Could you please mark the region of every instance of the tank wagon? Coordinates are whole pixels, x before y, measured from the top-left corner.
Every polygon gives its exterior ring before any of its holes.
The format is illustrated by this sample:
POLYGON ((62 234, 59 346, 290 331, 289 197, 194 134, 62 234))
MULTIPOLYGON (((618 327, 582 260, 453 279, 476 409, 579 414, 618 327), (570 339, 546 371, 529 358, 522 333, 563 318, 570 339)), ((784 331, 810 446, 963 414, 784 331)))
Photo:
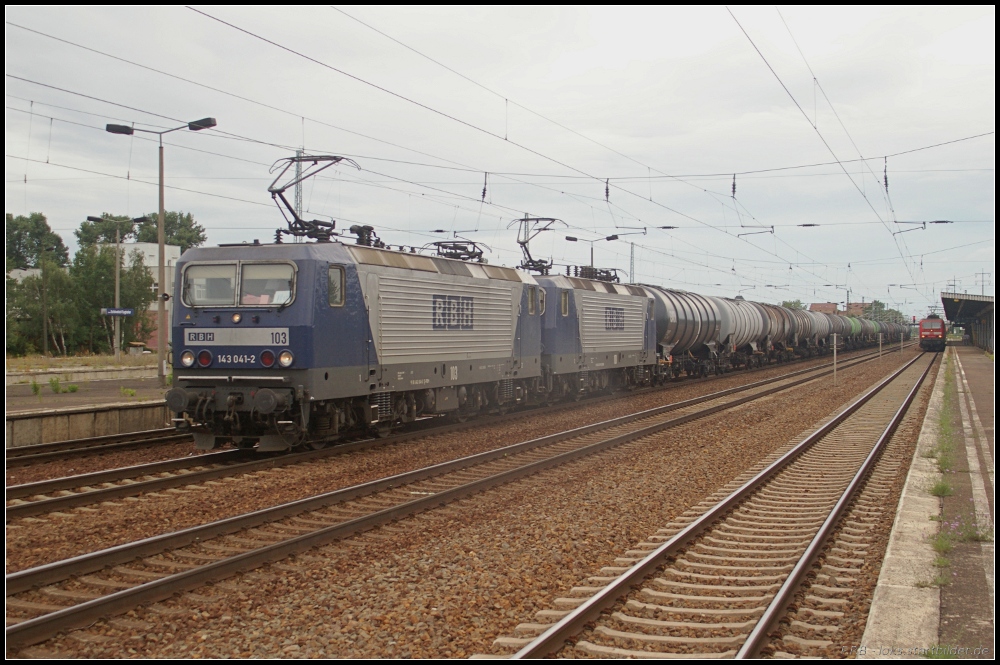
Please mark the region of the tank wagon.
MULTIPOLYGON (((872 322, 670 289, 558 275, 541 275, 477 262, 338 242, 247 244, 189 249, 177 264, 173 333, 174 387, 165 396, 179 429, 193 433, 199 449, 210 449, 229 442, 263 451, 288 449, 335 440, 346 433, 388 433, 393 426, 427 416, 450 414, 458 419, 602 391, 654 384, 684 374, 701 376, 826 352, 831 332, 838 332, 845 346, 863 346, 880 326, 872 322)), ((883 334, 898 338, 899 330, 887 325, 883 334)))

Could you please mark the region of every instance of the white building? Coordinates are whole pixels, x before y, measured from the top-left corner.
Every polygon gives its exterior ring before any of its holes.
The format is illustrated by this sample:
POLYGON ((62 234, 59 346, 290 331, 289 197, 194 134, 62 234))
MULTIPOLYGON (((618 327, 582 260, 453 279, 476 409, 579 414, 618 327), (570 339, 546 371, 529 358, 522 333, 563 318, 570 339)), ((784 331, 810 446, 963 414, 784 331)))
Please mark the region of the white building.
MULTIPOLYGON (((121 248, 124 266, 130 265, 133 253, 138 251, 142 254, 143 262, 154 281, 153 291, 158 292, 159 258, 158 243, 133 242, 135 243, 121 243, 121 248)), ((175 266, 181 255, 181 247, 176 245, 165 245, 166 292, 171 298, 166 305, 168 326, 167 333, 168 344, 171 338, 171 333, 169 324, 172 314, 174 291, 174 278, 175 266)), ((148 311, 155 326, 158 303, 154 300, 149 306, 148 311)), ((155 330, 147 344, 152 348, 156 348, 157 336, 155 330)), ((103 246, 114 248, 114 244, 107 244, 103 246)))

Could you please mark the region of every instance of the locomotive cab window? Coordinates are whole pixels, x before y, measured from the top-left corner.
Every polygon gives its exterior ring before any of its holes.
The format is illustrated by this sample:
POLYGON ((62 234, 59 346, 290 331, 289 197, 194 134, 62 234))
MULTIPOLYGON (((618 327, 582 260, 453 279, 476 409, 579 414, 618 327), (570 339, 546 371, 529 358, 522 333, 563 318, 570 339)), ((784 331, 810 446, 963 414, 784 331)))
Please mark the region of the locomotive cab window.
POLYGON ((292 301, 294 293, 294 268, 288 264, 243 264, 240 292, 240 305, 287 305, 292 301))
POLYGON ((536 304, 535 300, 536 296, 536 291, 535 287, 528 287, 528 315, 534 315, 536 311, 536 304))
POLYGON ((231 306, 235 305, 237 265, 233 264, 213 264, 189 265, 184 269, 182 288, 182 298, 184 303, 189 306, 231 306))
POLYGON ((338 307, 344 305, 344 268, 335 266, 329 266, 328 275, 328 302, 331 307, 338 307))
POLYGON ((569 315, 569 294, 568 290, 563 290, 560 292, 561 308, 561 314, 564 318, 569 315))
POLYGON ((539 287, 538 291, 539 299, 539 314, 544 316, 546 304, 546 293, 545 288, 539 287))

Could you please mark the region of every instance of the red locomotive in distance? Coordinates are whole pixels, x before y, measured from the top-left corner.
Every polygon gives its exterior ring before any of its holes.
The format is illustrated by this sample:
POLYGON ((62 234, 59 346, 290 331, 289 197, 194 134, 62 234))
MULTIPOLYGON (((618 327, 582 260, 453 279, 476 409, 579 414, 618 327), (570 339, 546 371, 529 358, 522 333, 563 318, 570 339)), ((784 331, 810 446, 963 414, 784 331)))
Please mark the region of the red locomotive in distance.
POLYGON ((927 351, 944 351, 946 340, 946 326, 943 320, 935 314, 932 314, 919 322, 919 332, 920 348, 927 351))

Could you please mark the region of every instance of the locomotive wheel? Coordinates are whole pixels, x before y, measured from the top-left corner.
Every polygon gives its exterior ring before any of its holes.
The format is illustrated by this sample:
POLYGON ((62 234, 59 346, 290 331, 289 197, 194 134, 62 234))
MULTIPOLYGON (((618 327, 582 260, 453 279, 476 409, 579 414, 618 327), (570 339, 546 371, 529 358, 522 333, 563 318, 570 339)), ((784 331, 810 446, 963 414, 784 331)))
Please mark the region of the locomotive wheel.
POLYGON ((374 428, 375 435, 379 438, 386 438, 392 433, 394 422, 378 422, 374 428))

